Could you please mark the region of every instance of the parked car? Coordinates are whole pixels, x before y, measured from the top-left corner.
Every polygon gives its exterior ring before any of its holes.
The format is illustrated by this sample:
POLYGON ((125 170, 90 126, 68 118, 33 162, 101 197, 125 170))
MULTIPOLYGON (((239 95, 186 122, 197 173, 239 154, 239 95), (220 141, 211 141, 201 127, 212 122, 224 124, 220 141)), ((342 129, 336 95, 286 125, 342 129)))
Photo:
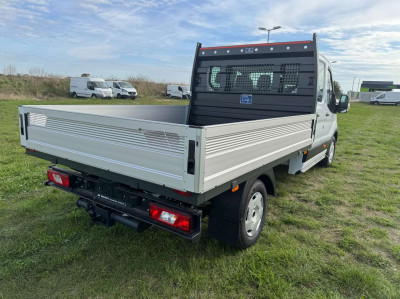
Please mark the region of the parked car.
POLYGON ((374 98, 370 100, 370 104, 377 105, 383 104, 386 105, 395 105, 400 106, 400 92, 382 92, 374 98))
POLYGON ((138 95, 137 91, 129 82, 123 81, 106 81, 108 85, 112 88, 113 97, 115 97, 119 99, 122 98, 127 98, 136 99, 138 95))
POLYGON ((78 195, 77 206, 85 209, 94 221, 109 227, 119 222, 142 231, 153 225, 192 241, 200 239, 202 218, 208 216, 208 232, 211 237, 240 248, 247 248, 255 244, 266 222, 268 197, 276 194, 274 167, 281 164, 288 165, 289 174, 303 173, 317 164, 327 168, 333 163, 338 139, 337 113, 347 113, 349 99, 345 95, 336 104, 331 66, 328 60, 318 53, 316 34, 312 41, 291 42, 268 44, 215 47, 203 47, 197 44, 192 80, 193 93, 189 105, 156 106, 118 105, 86 106, 82 105, 64 106, 51 105, 47 106, 24 105, 19 107, 20 141, 27 154, 69 167, 69 170, 53 164, 47 171, 47 185, 78 195))
POLYGON ((166 95, 169 97, 171 97, 183 99, 189 99, 190 97, 190 86, 180 85, 168 85, 167 88, 166 95))
POLYGON ((100 78, 82 77, 70 77, 70 92, 71 96, 75 98, 80 97, 103 98, 112 98, 112 91, 104 79, 100 78))

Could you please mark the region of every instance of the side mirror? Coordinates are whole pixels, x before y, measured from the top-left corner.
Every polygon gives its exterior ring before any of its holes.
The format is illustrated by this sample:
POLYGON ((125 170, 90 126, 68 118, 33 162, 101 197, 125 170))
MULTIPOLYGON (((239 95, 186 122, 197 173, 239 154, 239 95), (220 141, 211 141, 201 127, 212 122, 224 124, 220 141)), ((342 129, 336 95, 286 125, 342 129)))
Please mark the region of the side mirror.
POLYGON ((340 113, 346 113, 349 109, 349 99, 347 95, 342 95, 337 106, 337 112, 340 113))

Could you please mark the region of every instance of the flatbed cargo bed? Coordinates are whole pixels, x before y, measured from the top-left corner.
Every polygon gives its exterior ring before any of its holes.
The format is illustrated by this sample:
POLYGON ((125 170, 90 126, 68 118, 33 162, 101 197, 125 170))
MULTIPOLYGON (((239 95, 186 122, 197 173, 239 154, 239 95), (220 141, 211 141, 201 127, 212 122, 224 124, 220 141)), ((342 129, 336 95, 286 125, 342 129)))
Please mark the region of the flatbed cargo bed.
POLYGON ((295 155, 312 144, 312 129, 315 114, 309 114, 223 124, 202 126, 187 125, 188 106, 164 106, 106 105, 86 106, 78 105, 36 106, 19 106, 21 133, 21 144, 28 149, 101 169, 174 189, 201 194, 230 181, 262 166, 287 156, 295 155))

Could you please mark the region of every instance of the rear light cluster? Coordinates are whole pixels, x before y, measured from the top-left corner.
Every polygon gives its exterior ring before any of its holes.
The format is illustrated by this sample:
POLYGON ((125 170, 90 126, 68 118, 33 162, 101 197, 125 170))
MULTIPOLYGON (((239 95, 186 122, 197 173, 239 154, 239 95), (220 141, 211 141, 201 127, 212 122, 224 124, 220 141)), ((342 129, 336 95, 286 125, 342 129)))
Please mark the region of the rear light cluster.
POLYGON ((191 217, 188 215, 180 212, 174 211, 151 202, 149 206, 150 208, 149 213, 151 218, 168 225, 182 230, 190 233, 191 225, 191 217))
POLYGON ((60 172, 56 171, 52 169, 48 169, 47 172, 48 179, 49 181, 62 186, 69 188, 70 186, 70 180, 69 176, 60 172))

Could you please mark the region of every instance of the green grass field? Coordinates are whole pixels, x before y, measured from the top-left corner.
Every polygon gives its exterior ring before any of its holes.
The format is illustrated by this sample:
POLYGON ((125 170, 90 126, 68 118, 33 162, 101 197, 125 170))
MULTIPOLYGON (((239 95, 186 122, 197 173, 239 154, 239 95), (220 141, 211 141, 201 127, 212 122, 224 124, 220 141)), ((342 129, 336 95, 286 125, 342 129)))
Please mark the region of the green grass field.
POLYGON ((291 177, 283 166, 277 170, 277 185, 279 197, 270 197, 267 223, 256 246, 244 251, 235 250, 207 237, 207 218, 203 222, 203 235, 199 244, 192 244, 158 228, 152 228, 141 234, 119 224, 109 228, 94 224, 84 210, 75 206, 76 196, 44 186, 48 162, 25 155, 19 144, 17 106, 24 104, 105 104, 186 104, 186 101, 142 98, 134 102, 127 100, 113 101, 91 100, 0 100, 0 298, 57 297, 85 297, 98 298, 121 297, 154 297, 299 298, 400 298, 400 108, 353 104, 348 114, 339 115, 339 139, 334 165, 327 169, 315 167, 301 175, 291 177))

